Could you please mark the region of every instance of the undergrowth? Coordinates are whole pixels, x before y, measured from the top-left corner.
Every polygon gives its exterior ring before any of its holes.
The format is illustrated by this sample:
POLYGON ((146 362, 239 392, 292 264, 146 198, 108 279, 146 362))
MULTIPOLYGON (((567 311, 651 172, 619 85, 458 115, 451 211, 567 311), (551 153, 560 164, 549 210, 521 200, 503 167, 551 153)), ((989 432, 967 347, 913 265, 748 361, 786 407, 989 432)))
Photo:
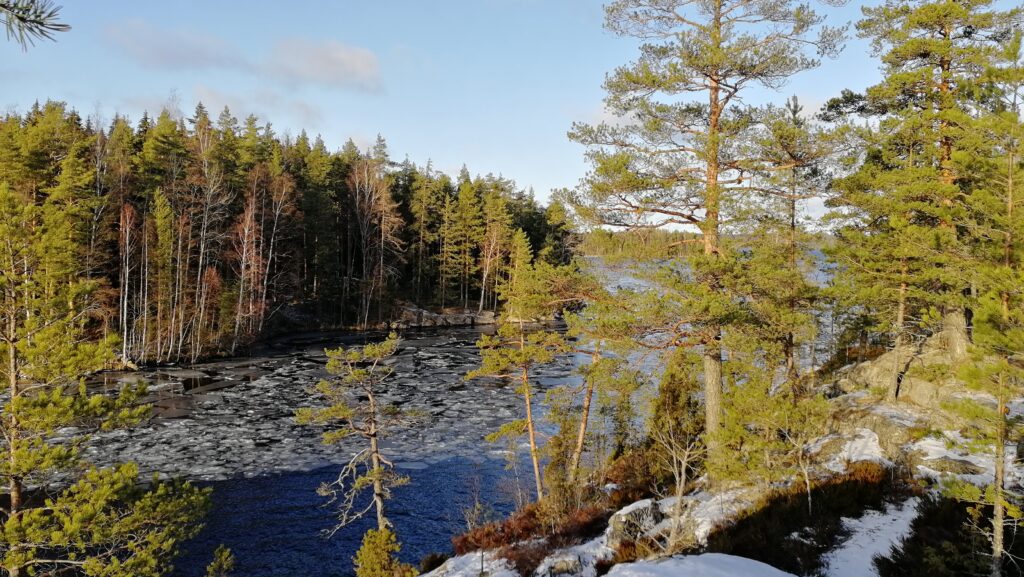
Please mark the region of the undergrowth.
MULTIPOLYGON (((969 504, 938 496, 929 496, 921 501, 918 507, 918 516, 912 521, 910 533, 884 557, 876 558, 874 562, 880 577, 953 577, 990 575, 990 544, 980 531, 968 510, 969 504)), ((1006 543, 1008 553, 1016 559, 1024 558, 1024 539, 1017 539, 1015 527, 1011 525, 1007 527, 1006 543)), ((1021 577, 1024 573, 1018 562, 1011 561, 1005 564, 1003 570, 1004 577, 1021 577)), ((983 516, 989 516, 991 511, 982 509, 983 516)))
POLYGON ((920 489, 900 476, 893 470, 874 463, 852 463, 846 474, 830 478, 819 483, 812 490, 813 511, 808 511, 807 494, 796 487, 775 491, 766 497, 764 505, 711 534, 703 551, 732 554, 757 560, 798 575, 817 575, 823 568, 823 554, 833 548, 846 533, 842 521, 842 517, 859 517, 867 509, 881 509, 885 504, 903 500, 920 489))

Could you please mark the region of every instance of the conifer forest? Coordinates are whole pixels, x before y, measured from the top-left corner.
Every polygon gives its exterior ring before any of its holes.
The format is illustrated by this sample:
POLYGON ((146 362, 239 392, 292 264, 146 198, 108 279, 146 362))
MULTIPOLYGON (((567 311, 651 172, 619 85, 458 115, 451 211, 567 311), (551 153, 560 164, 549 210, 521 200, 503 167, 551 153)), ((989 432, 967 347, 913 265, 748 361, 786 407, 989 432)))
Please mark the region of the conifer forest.
POLYGON ((51 0, 0 0, 0 79, 0 310, 0 575, 12 577, 689 577, 1016 576, 1024 570, 1024 314, 1024 6, 1000 0, 819 0, 590 0, 571 3, 479 2, 264 6, 202 5, 205 22, 181 19, 193 8, 129 3, 60 6, 51 0), (167 100, 146 97, 171 86, 167 100))

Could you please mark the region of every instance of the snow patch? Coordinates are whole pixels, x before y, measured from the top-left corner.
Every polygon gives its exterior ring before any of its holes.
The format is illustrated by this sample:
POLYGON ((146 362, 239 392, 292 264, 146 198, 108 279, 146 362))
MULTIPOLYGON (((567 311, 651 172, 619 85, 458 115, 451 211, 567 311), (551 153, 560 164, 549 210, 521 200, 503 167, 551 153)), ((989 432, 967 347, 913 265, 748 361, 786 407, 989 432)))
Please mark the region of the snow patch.
POLYGON ((775 577, 796 577, 760 562, 741 557, 715 553, 707 553, 699 555, 674 557, 657 561, 644 561, 615 565, 608 574, 608 577, 775 577))
MULTIPOLYGON (((957 431, 944 431, 941 437, 927 437, 910 445, 909 450, 919 453, 924 462, 945 459, 967 462, 981 470, 979 474, 956 474, 956 477, 975 485, 984 486, 992 483, 995 475, 995 463, 994 452, 974 453, 969 450, 970 442, 957 431)), ((1015 447, 1008 444, 1005 455, 1006 467, 1006 482, 1008 486, 1019 485, 1024 479, 1024 468, 1017 462, 1015 447)), ((937 480, 954 474, 935 470, 923 463, 916 468, 923 477, 937 480)))
POLYGON ((842 523, 851 534, 848 539, 826 556, 827 573, 828 577, 855 577, 876 576, 877 574, 871 561, 874 556, 887 554, 891 548, 910 532, 911 522, 916 518, 919 499, 915 497, 909 499, 900 505, 888 505, 884 511, 868 511, 858 519, 844 518, 842 523))
POLYGON ((616 515, 623 516, 630 514, 637 510, 648 507, 653 501, 653 500, 649 498, 647 499, 641 500, 630 504, 616 512, 616 515))
POLYGON ((421 577, 519 577, 518 573, 509 564, 505 559, 497 557, 492 551, 479 551, 448 559, 444 564, 430 572, 426 573, 421 577))
POLYGON ((880 445, 878 434, 868 428, 857 428, 855 437, 847 441, 841 450, 825 465, 828 469, 837 473, 845 472, 847 463, 867 461, 875 462, 889 467, 892 463, 884 457, 884 453, 880 445))

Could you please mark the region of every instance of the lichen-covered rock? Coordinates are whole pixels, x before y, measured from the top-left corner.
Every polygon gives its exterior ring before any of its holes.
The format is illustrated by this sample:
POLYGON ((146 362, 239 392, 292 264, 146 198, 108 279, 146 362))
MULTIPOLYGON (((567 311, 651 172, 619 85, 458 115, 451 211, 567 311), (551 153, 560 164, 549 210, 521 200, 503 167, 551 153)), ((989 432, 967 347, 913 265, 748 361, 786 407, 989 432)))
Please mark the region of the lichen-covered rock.
MULTIPOLYGON (((856 393, 837 398, 834 402, 836 409, 833 417, 836 429, 840 437, 848 438, 857 436, 862 429, 873 431, 877 436, 885 457, 892 461, 899 461, 904 450, 904 446, 913 440, 916 428, 922 424, 922 417, 908 407, 895 403, 882 403, 870 395, 863 393, 856 393)), ((825 455, 831 449, 837 450, 841 445, 841 441, 834 441, 823 449, 820 454, 825 455)))
POLYGON ((608 545, 614 548, 626 541, 635 540, 644 535, 660 523, 665 518, 657 501, 653 499, 646 499, 632 504, 615 513, 609 520, 609 526, 607 536, 608 545))

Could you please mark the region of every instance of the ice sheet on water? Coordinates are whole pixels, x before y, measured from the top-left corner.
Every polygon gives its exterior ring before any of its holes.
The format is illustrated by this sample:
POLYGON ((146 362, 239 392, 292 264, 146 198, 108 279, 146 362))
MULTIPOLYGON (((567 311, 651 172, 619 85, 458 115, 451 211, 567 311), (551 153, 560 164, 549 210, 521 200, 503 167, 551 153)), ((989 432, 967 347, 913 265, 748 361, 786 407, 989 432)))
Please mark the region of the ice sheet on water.
MULTIPOLYGON (((192 367, 146 371, 142 377, 165 384, 154 400, 158 417, 128 432, 118 431, 97 436, 90 457, 100 465, 123 461, 135 461, 143 472, 210 480, 290 470, 310 470, 347 460, 356 445, 323 446, 319 428, 299 425, 294 422, 295 409, 319 402, 309 390, 325 375, 323 347, 336 347, 339 343, 326 337, 289 350, 285 346, 275 355, 199 364, 192 367), (212 391, 185 390, 184 378, 232 383, 212 391)), ((522 401, 513 388, 498 382, 465 382, 463 376, 480 362, 475 344, 480 332, 469 329, 448 329, 443 333, 414 333, 408 336, 395 362, 396 371, 383 401, 425 415, 410 427, 395 432, 385 440, 385 449, 394 460, 430 462, 457 456, 473 458, 497 447, 484 446, 483 436, 520 414, 522 401)), ((545 369, 546 381, 562 383, 571 375, 572 360, 562 359, 545 369)), ((137 374, 106 375, 109 383, 137 374)))

